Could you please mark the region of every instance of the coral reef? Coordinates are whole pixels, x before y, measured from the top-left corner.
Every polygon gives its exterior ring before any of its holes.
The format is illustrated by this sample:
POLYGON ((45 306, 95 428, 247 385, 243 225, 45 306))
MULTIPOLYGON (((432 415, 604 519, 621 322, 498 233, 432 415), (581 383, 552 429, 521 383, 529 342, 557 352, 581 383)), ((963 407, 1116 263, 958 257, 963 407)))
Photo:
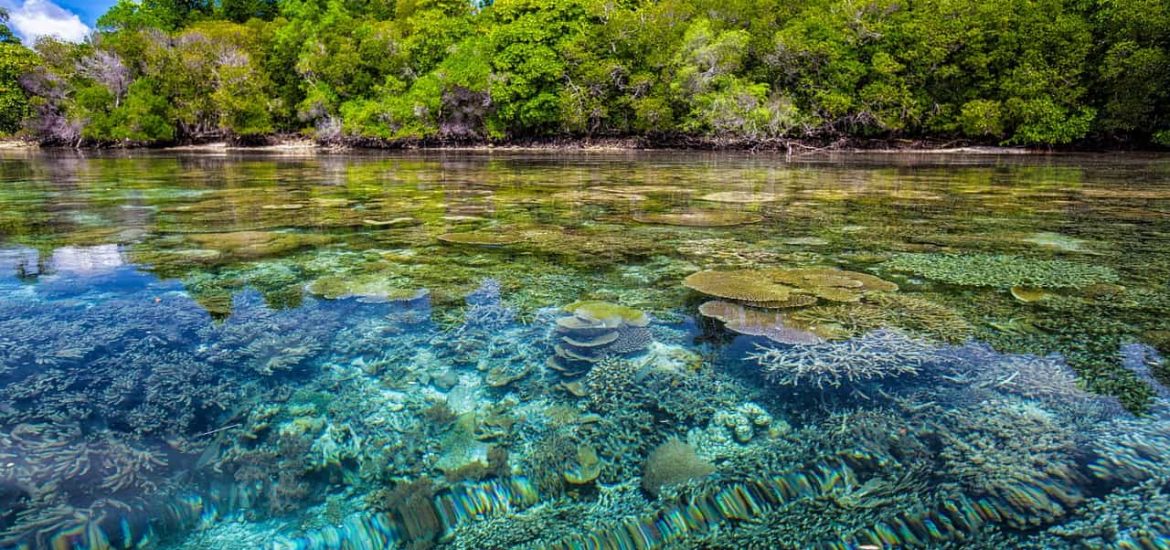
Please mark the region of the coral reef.
POLYGON ((571 304, 564 308, 569 315, 556 319, 557 342, 554 347, 555 355, 549 357, 546 365, 566 377, 574 377, 585 373, 597 362, 610 355, 623 355, 644 351, 653 341, 652 332, 647 328, 651 319, 643 312, 620 305, 598 301, 584 301, 571 304))
POLYGON ((960 255, 946 254, 902 254, 881 265, 884 269, 907 272, 944 283, 964 286, 1008 288, 1017 287, 1044 288, 1081 288, 1100 283, 1111 283, 1119 280, 1116 272, 1107 267, 1060 260, 1038 259, 1007 255, 969 254, 960 255))
POLYGON ((752 308, 726 301, 708 301, 699 306, 700 315, 722 321, 727 330, 740 334, 764 337, 779 344, 809 344, 821 342, 822 338, 818 334, 787 325, 785 315, 777 311, 752 308))
POLYGON ((879 293, 865 297, 861 303, 823 305, 800 309, 789 314, 790 323, 830 338, 848 338, 871 331, 886 328, 895 329, 919 336, 951 343, 960 343, 970 338, 976 332, 971 323, 952 309, 915 295, 900 293, 879 293))
POLYGON ((814 344, 802 344, 786 347, 758 347, 757 351, 749 354, 748 359, 754 361, 763 369, 765 377, 777 384, 786 385, 813 384, 819 388, 887 377, 917 374, 924 366, 945 360, 945 356, 938 348, 925 341, 891 330, 878 330, 845 341, 814 344))
POLYGON ((656 496, 660 494, 665 487, 706 476, 715 471, 714 466, 699 458, 694 449, 688 444, 680 440, 672 439, 656 447, 647 458, 643 469, 641 485, 649 493, 656 496))
POLYGON ((742 302, 753 306, 773 309, 806 306, 816 303, 818 298, 833 302, 855 302, 872 293, 897 291, 897 285, 867 274, 835 269, 817 268, 800 268, 784 269, 767 269, 722 271, 704 271, 692 274, 683 281, 684 286, 708 296, 742 302))
POLYGON ((318 278, 305 287, 311 293, 328 299, 347 298, 353 297, 363 301, 372 302, 380 301, 401 302, 410 302, 424 298, 428 295, 428 291, 424 289, 407 289, 394 287, 386 277, 375 274, 352 277, 342 276, 329 276, 318 278))
POLYGON ((84 159, 93 173, 37 176, 10 158, 0 253, 0 548, 538 548, 617 547, 660 548, 1160 548, 1170 539, 1170 394, 1167 224, 1158 197, 1101 190, 1108 171, 1096 170, 1075 189, 1059 164, 997 159, 995 173, 938 160, 906 160, 914 169, 874 169, 867 160, 827 172, 784 168, 754 156, 744 171, 679 162, 653 173, 607 156, 567 177, 562 161, 497 152, 488 163, 464 155, 228 161, 190 156, 165 169, 200 175, 173 189, 136 177, 123 158, 84 159))
POLYGON ((739 203, 750 204, 772 202, 780 200, 782 196, 778 194, 765 192, 731 191, 722 191, 703 195, 697 198, 705 201, 725 203, 739 203))
POLYGON ((693 227, 728 227, 758 223, 764 220, 761 216, 749 213, 726 210, 688 210, 690 211, 661 213, 651 212, 643 212, 633 215, 632 219, 640 223, 693 227))
POLYGON ((462 245, 483 246, 502 246, 520 243, 526 240, 523 234, 504 231, 498 232, 492 232, 481 231, 477 232, 450 233, 437 236, 437 239, 445 243, 462 245))

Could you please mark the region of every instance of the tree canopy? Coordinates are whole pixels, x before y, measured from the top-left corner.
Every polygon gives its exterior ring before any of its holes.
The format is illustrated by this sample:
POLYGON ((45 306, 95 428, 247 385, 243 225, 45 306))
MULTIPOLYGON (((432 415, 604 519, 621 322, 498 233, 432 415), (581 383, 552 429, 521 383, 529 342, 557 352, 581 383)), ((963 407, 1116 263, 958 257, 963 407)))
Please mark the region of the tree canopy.
POLYGON ((6 25, 0 25, 0 132, 22 131, 45 142, 76 144, 159 143, 223 137, 248 139, 275 133, 304 133, 322 140, 493 140, 569 136, 676 136, 748 142, 780 138, 957 138, 989 143, 1048 145, 1091 142, 1170 146, 1170 5, 1163 0, 865 0, 498 0, 481 4, 462 0, 122 0, 100 18, 96 32, 82 45, 43 39, 30 49, 20 45, 6 25))

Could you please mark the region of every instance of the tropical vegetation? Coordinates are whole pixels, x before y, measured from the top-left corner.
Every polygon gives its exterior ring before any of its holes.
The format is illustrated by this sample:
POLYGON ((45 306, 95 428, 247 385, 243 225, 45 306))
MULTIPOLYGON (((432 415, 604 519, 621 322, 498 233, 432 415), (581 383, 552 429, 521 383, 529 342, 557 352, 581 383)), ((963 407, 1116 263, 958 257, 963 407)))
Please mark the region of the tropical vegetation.
POLYGON ((714 143, 754 143, 793 138, 829 142, 845 139, 928 139, 1032 145, 1170 146, 1170 4, 1162 0, 718 0, 500 0, 485 5, 459 0, 122 0, 103 16, 91 37, 80 45, 49 39, 23 46, 6 27, 0 33, 0 131, 59 145, 159 144, 214 139, 253 141, 281 134, 302 134, 321 141, 371 144, 629 136, 714 143))

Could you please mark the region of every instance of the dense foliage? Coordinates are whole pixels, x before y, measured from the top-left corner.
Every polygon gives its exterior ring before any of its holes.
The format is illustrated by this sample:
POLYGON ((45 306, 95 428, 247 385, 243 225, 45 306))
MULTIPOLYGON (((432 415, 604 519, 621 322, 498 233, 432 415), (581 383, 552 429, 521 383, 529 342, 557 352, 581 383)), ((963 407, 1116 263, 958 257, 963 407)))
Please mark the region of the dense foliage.
POLYGON ((1170 8, 1164 0, 925 0, 909 3, 896 0, 500 0, 487 6, 454 0, 122 0, 100 19, 98 31, 83 45, 41 40, 31 52, 0 34, 0 131, 11 132, 21 126, 39 140, 57 143, 157 143, 221 137, 248 139, 280 132, 303 132, 323 141, 502 139, 557 136, 654 136, 749 142, 778 138, 962 138, 991 143, 1050 144, 1097 142, 1170 145, 1170 8))

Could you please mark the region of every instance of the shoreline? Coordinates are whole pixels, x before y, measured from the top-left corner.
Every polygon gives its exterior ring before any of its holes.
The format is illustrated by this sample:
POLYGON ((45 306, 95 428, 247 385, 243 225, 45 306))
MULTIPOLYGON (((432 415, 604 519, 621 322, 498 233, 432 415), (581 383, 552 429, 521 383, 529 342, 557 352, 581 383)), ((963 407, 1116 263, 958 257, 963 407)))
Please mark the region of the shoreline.
POLYGON ((398 141, 351 139, 336 143, 326 143, 304 138, 273 135, 254 142, 210 141, 166 145, 144 144, 90 145, 73 147, 40 143, 18 138, 0 139, 0 151, 141 151, 219 153, 259 152, 297 154, 340 153, 372 151, 557 152, 624 152, 647 151, 774 153, 801 155, 848 153, 881 154, 995 155, 1047 155, 1071 153, 1166 153, 1163 149, 1148 149, 1072 146, 1053 148, 993 145, 959 140, 933 140, 843 139, 834 141, 800 140, 732 141, 688 138, 668 139, 654 139, 641 137, 619 138, 542 138, 499 141, 402 140, 398 141))

